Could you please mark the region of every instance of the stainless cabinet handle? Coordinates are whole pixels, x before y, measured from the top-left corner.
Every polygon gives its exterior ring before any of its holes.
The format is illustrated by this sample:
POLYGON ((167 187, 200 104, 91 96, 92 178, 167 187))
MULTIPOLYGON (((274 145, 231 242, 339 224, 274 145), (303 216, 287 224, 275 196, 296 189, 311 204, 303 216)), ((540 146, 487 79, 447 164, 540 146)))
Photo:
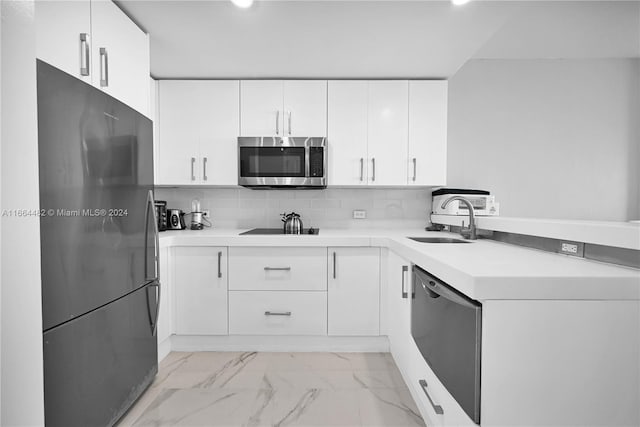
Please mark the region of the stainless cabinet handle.
POLYGON ((83 76, 89 76, 90 72, 90 49, 87 38, 88 37, 87 33, 80 33, 80 41, 81 57, 80 74, 83 76))
POLYGON ((419 380, 419 384, 427 397, 436 414, 441 415, 445 414, 444 413, 443 408, 439 405, 434 404, 434 403, 427 390, 427 386, 428 386, 425 380, 419 380))
POLYGON ((195 181, 196 177, 195 176, 194 167, 195 169, 195 164, 196 160, 195 157, 191 157, 191 181, 195 181))
POLYGON ((106 48, 100 48, 99 53, 100 51, 100 62, 101 70, 100 87, 108 87, 109 83, 109 79, 108 75, 109 71, 108 60, 108 54, 106 48))
POLYGON ((413 161, 413 176, 412 180, 415 182, 416 181, 417 163, 417 158, 414 157, 412 161, 413 161))
POLYGON ((372 158, 372 182, 376 181, 375 180, 375 172, 376 174, 375 165, 375 158, 372 158))
POLYGON ((289 311, 285 312, 277 312, 265 311, 264 315, 267 316, 291 316, 292 314, 293 313, 289 311))
POLYGON ((360 179, 361 183, 363 181, 364 163, 364 158, 360 158, 360 179))
POLYGON ((218 278, 222 278, 221 264, 222 256, 222 251, 219 251, 218 254, 218 278))
POLYGON ((290 110, 288 113, 288 133, 290 136, 292 132, 291 121, 292 117, 292 113, 290 110))
POLYGON ((333 255, 333 278, 336 279, 336 253, 334 250, 333 255))
POLYGON ((267 271, 290 271, 291 269, 291 267, 264 267, 264 270, 267 271))
POLYGON ((207 157, 204 157, 203 160, 203 180, 206 181, 207 181, 207 164, 208 160, 207 157))
POLYGON ((276 112, 276 135, 279 135, 279 116, 280 112, 278 109, 276 112))
POLYGON ((408 292, 406 292, 405 287, 405 278, 406 274, 404 274, 408 272, 408 266, 402 266, 402 277, 401 288, 402 298, 404 299, 408 298, 408 292))

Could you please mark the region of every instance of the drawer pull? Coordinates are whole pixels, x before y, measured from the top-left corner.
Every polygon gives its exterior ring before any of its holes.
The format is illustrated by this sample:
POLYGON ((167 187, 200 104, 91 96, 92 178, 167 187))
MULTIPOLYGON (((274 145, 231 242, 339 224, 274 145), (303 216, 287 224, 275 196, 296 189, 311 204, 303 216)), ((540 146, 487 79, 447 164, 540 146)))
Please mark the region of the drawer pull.
POLYGON ((293 313, 289 311, 287 312, 277 312, 265 311, 265 316, 291 316, 292 314, 293 313))
POLYGON ((264 267, 264 270, 267 271, 290 271, 291 269, 291 267, 264 267))
POLYGON ((218 278, 222 278, 221 264, 222 256, 222 251, 219 251, 218 254, 218 278))
POLYGON ((419 384, 427 397, 436 414, 441 415, 445 414, 444 413, 443 408, 439 405, 434 404, 434 403, 429 394, 427 390, 428 385, 427 384, 425 380, 419 380, 419 384))

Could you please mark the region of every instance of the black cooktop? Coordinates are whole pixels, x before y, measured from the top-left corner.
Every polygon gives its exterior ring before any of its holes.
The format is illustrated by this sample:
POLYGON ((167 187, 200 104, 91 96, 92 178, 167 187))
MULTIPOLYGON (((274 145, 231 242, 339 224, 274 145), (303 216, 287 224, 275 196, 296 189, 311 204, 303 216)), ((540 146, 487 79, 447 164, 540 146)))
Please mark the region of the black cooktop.
MULTIPOLYGON (((255 228, 239 234, 242 235, 284 235, 284 232, 282 228, 255 228)), ((302 234, 307 235, 315 235, 319 234, 319 228, 309 228, 304 230, 302 234)))

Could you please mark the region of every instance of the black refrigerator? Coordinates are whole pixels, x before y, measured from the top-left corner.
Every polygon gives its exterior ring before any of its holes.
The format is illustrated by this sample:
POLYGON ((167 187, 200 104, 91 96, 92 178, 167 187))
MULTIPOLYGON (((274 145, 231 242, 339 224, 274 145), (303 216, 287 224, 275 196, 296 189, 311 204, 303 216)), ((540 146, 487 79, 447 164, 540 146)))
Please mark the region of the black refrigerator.
POLYGON ((42 293, 45 421, 47 426, 112 426, 119 419, 150 384, 157 373, 157 343, 156 334, 160 297, 158 258, 158 237, 153 196, 153 156, 152 123, 148 118, 99 90, 41 61, 37 61, 38 124, 42 293))

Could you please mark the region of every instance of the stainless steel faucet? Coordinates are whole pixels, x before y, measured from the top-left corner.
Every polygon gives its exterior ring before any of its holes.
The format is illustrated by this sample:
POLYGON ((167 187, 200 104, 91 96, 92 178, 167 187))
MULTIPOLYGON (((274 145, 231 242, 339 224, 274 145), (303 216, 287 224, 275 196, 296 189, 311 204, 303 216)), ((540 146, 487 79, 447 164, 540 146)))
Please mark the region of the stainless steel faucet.
POLYGON ((445 201, 442 205, 443 210, 451 202, 456 200, 465 203, 469 211, 469 226, 467 229, 464 225, 464 220, 462 223, 462 227, 460 233, 464 239, 475 240, 477 239, 476 228, 475 222, 474 209, 470 201, 463 197, 459 196, 452 196, 445 201))

